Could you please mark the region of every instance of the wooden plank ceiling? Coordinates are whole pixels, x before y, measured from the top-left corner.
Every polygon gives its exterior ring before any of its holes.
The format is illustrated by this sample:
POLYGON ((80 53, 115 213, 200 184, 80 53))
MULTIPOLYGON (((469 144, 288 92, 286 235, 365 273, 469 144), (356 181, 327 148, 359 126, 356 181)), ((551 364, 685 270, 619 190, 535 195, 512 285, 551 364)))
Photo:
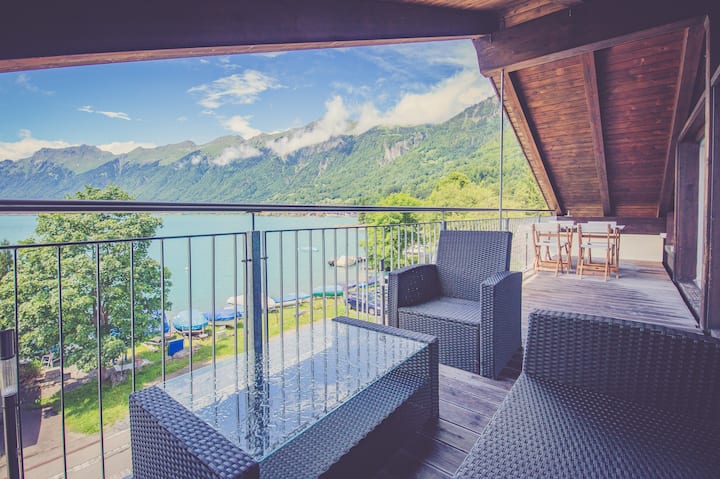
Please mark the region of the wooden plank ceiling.
POLYGON ((603 10, 596 4, 575 7, 578 18, 570 18, 569 13, 560 12, 502 31, 493 39, 483 38, 475 40, 481 71, 491 79, 499 93, 503 74, 506 112, 549 207, 558 213, 581 217, 611 217, 633 222, 660 220, 673 208, 675 144, 692 107, 691 103, 701 65, 705 31, 697 10, 690 8, 684 14, 668 9, 643 17, 628 12, 603 10), (599 26, 614 13, 617 20, 604 29, 599 26))
MULTIPOLYGON (((507 113, 549 205, 560 212, 580 216, 600 217, 607 216, 651 217, 657 216, 675 104, 685 32, 677 31, 648 39, 627 43, 534 66, 507 73, 505 89, 507 113)), ((499 73, 491 77, 500 90, 499 73)))

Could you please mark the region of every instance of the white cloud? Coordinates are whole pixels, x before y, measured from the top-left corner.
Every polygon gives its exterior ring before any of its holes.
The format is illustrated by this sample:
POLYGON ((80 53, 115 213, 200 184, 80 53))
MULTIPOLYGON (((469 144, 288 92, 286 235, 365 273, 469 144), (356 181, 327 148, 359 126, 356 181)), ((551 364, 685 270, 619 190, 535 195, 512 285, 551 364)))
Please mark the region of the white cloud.
POLYGON ((154 148, 157 146, 153 143, 149 143, 130 141, 125 142, 114 142, 97 146, 99 148, 117 155, 125 154, 138 148, 154 148))
POLYGON ((80 107, 76 110, 83 112, 100 114, 109 118, 118 119, 129 121, 131 120, 130 116, 126 113, 122 112, 104 111, 100 111, 94 110, 92 106, 87 105, 80 107))
POLYGON ((481 78, 479 74, 471 70, 464 70, 459 73, 438 83, 427 91, 420 93, 406 93, 388 110, 382 113, 373 103, 368 102, 348 108, 341 96, 337 95, 326 103, 326 112, 321 119, 304 129, 268 142, 267 146, 279 155, 284 156, 301 148, 326 141, 332 137, 344 134, 361 134, 376 126, 413 126, 423 124, 437 124, 448 120, 459 113, 493 94, 489 81, 481 78))
POLYGON ((127 114, 123 112, 101 111, 96 111, 97 114, 103 115, 109 118, 118 119, 120 119, 130 121, 131 119, 128 114, 127 114))
POLYGON ((248 145, 243 144, 238 146, 230 147, 225 148, 219 156, 210 162, 219 166, 225 166, 234 161, 246 159, 258 156, 262 153, 258 149, 248 145))
POLYGON ((189 119, 188 118, 184 116, 181 116, 176 118, 176 121, 181 122, 185 122, 189 119))
POLYGON ((241 135, 245 139, 249 139, 262 133, 262 131, 250 126, 248 117, 237 115, 222 121, 222 126, 228 130, 241 135))
POLYGON ((326 141, 332 137, 346 133, 348 129, 350 113, 345 106, 342 97, 336 96, 326 103, 326 112, 322 118, 308 127, 298 132, 293 133, 288 136, 281 137, 267 143, 266 145, 282 157, 301 148, 326 141))
POLYGON ((470 70, 464 70, 454 76, 440 82, 427 92, 421 93, 408 93, 402 96, 395 106, 385 113, 381 113, 371 104, 364 104, 359 109, 358 122, 352 133, 359 134, 377 125, 400 126, 411 126, 423 124, 436 124, 446 121, 459 113, 466 108, 492 95, 492 90, 488 81, 481 78, 479 74, 470 70))
POLYGON ((196 93, 202 95, 198 103, 207 109, 215 109, 223 105, 231 103, 238 104, 250 104, 256 101, 258 94, 269 89, 281 88, 283 86, 274 78, 254 70, 249 69, 244 72, 217 79, 210 83, 204 84, 190 88, 187 93, 196 93))
POLYGON ((54 91, 45 90, 31 83, 30 78, 24 73, 20 73, 16 79, 16 84, 20 86, 26 90, 32 93, 39 93, 45 95, 54 95, 54 91))
POLYGON ((18 135, 21 139, 16 142, 0 142, 0 160, 10 159, 14 161, 31 156, 36 152, 42 148, 66 148, 74 145, 62 140, 44 140, 33 138, 32 133, 28 130, 23 129, 19 131, 18 135))

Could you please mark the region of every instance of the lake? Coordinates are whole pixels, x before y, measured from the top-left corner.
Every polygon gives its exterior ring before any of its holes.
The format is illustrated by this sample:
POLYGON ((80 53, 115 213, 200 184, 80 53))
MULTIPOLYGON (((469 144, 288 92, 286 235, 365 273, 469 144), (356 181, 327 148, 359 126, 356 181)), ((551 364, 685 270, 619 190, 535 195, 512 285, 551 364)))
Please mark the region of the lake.
MULTIPOLYGON (((244 267, 243 256, 245 249, 242 235, 232 234, 251 230, 251 216, 246 214, 167 214, 158 216, 164 223, 156 236, 163 237, 214 234, 220 235, 215 238, 215 282, 212 281, 212 238, 192 238, 190 256, 187 238, 164 240, 164 261, 171 274, 170 280, 172 284, 168 298, 172 305, 169 309, 172 316, 180 310, 191 309, 210 311, 214 302, 217 308, 225 307, 227 298, 235 295, 235 265, 238 272, 238 294, 243 294, 244 267), (234 242, 237 242, 237 258, 234 253, 234 242)), ((270 296, 285 296, 296 293, 311 293, 313 289, 342 282, 361 280, 365 273, 362 267, 332 268, 326 260, 344 255, 365 256, 364 251, 355 245, 365 237, 362 230, 341 228, 358 223, 355 216, 255 216, 256 230, 266 231, 267 287, 270 296), (283 233, 281 240, 279 230, 297 230, 301 231, 283 233), (326 228, 325 232, 319 230, 309 231, 318 228, 326 228)), ((0 215, 0 238, 15 243, 33 235, 36 219, 35 215, 0 215)), ((160 261, 160 241, 153 241, 149 252, 153 258, 160 261)))

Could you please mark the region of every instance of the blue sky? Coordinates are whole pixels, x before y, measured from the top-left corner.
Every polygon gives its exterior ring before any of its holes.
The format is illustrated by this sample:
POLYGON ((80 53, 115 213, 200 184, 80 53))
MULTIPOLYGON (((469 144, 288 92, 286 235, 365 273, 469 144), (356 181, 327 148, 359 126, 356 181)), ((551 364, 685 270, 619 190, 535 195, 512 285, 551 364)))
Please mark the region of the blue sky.
POLYGON ((224 56, 76 67, 0 74, 0 159, 16 160, 30 156, 40 148, 90 144, 120 155, 139 146, 149 147, 189 140, 201 145, 223 135, 234 134, 249 138, 262 133, 280 132, 314 122, 313 128, 287 136, 269 145, 280 154, 286 154, 303 146, 323 141, 336 134, 360 133, 378 125, 410 125, 442 122, 493 93, 489 82, 478 73, 475 51, 469 40, 459 41, 301 51, 283 53, 224 56))

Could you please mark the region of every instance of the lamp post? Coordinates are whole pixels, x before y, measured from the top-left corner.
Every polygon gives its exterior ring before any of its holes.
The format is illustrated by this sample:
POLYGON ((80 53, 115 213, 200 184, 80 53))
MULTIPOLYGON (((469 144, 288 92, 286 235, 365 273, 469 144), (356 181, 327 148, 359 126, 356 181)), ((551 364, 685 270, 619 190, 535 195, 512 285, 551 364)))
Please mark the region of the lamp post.
POLYGON ((19 471, 18 452, 17 409, 18 384, 17 377, 17 356, 15 346, 15 331, 10 329, 0 331, 0 394, 2 398, 2 406, 4 426, 4 433, 8 478, 15 479, 20 477, 19 471))

